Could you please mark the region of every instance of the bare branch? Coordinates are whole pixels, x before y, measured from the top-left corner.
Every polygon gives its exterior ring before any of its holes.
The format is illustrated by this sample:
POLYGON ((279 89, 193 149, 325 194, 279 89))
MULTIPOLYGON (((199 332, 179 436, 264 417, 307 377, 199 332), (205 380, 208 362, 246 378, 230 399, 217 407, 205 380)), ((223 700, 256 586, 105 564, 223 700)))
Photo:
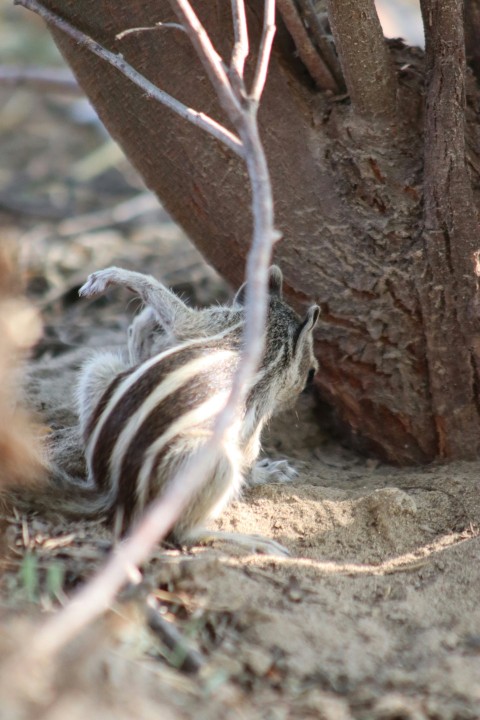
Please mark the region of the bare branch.
POLYGON ((327 0, 330 22, 346 83, 354 111, 360 116, 366 119, 377 119, 393 120, 396 110, 396 97, 397 85, 393 67, 374 4, 374 0, 327 0))
POLYGON ((18 87, 25 86, 40 92, 49 92, 73 95, 79 96, 83 96, 83 92, 72 73, 69 70, 61 68, 45 68, 10 66, 0 66, 0 86, 18 87))
POLYGON ((146 605, 148 625, 156 634, 161 640, 164 645, 171 651, 173 655, 180 649, 181 658, 178 669, 188 673, 197 673, 205 664, 205 660, 200 652, 190 645, 190 644, 178 629, 161 614, 158 603, 153 595, 148 597, 146 605))
POLYGON ((338 88, 342 93, 345 89, 344 78, 338 57, 333 46, 333 39, 327 29, 330 30, 326 9, 321 15, 315 5, 314 0, 298 0, 301 15, 303 19, 307 24, 315 45, 320 55, 336 81, 338 88))
MULTIPOLYGON (((252 244, 247 261, 247 274, 245 342, 241 362, 233 380, 231 393, 224 409, 217 419, 213 435, 219 443, 237 418, 239 409, 246 396, 248 384, 260 361, 263 348, 263 330, 265 326, 267 307, 267 296, 266 292, 269 263, 273 244, 277 237, 273 222, 273 201, 267 163, 258 130, 256 111, 264 86, 275 28, 275 0, 265 0, 264 21, 256 70, 249 101, 240 105, 224 70, 222 62, 188 0, 170 0, 174 11, 184 24, 201 61, 226 112, 239 133, 244 149, 244 156, 252 188, 252 212, 254 223, 252 244)), ((215 442, 209 452, 214 453, 215 442)))
POLYGON ((259 136, 256 118, 257 102, 262 92, 274 29, 274 1, 267 0, 259 60, 253 96, 240 107, 225 73, 220 59, 187 0, 172 1, 172 5, 180 17, 205 67, 220 100, 240 135, 252 189, 253 238, 247 264, 247 290, 246 294, 244 344, 241 358, 226 405, 216 419, 211 437, 190 459, 182 470, 174 477, 163 495, 152 504, 135 530, 112 555, 104 568, 88 584, 78 591, 65 608, 47 622, 32 640, 29 653, 30 660, 54 653, 66 643, 87 623, 100 614, 110 604, 132 570, 145 561, 158 541, 167 534, 197 490, 205 481, 208 473, 213 471, 227 433, 234 431, 253 376, 262 356, 268 299, 268 272, 273 244, 277 236, 274 230, 272 192, 266 159, 259 136))
POLYGON ((261 40, 258 54, 258 58, 250 96, 255 102, 259 103, 264 88, 273 39, 276 31, 275 22, 275 0, 265 0, 264 17, 264 21, 261 40))
POLYGON ((152 26, 142 27, 130 28, 121 32, 116 35, 116 39, 120 40, 129 35, 149 31, 154 31, 160 29, 173 29, 183 31, 181 32, 186 32, 184 27, 180 24, 176 23, 168 23, 158 22, 152 26))
POLYGON ((190 4, 187 0, 170 0, 172 8, 186 30, 201 62, 215 89, 221 105, 235 126, 242 111, 241 106, 230 84, 223 62, 190 4))
POLYGON ((322 90, 329 90, 333 93, 338 93, 339 89, 337 84, 332 74, 322 58, 314 47, 293 0, 277 0, 279 10, 282 16, 284 22, 293 40, 299 56, 318 88, 322 90))
MULTIPOLYGON (((110 208, 68 218, 59 224, 56 228, 56 235, 59 237, 70 237, 80 233, 84 233, 104 227, 128 222, 146 213, 157 211, 159 207, 158 200, 154 194, 148 191, 145 191, 130 198, 110 208)), ((84 267, 80 272, 85 273, 84 267)))
POLYGON ((246 16, 244 0, 231 0, 232 4, 232 14, 234 33, 234 46, 232 54, 230 66, 232 71, 236 73, 238 77, 243 77, 245 61, 249 53, 249 42, 246 16))
POLYGON ((95 41, 46 8, 36 0, 14 0, 14 4, 22 6, 36 13, 46 21, 64 32, 93 53, 113 66, 144 91, 147 96, 160 102, 177 114, 208 133, 224 144, 241 157, 243 156, 241 143, 237 137, 227 129, 204 113, 193 110, 158 88, 124 60, 122 56, 111 52, 95 41))

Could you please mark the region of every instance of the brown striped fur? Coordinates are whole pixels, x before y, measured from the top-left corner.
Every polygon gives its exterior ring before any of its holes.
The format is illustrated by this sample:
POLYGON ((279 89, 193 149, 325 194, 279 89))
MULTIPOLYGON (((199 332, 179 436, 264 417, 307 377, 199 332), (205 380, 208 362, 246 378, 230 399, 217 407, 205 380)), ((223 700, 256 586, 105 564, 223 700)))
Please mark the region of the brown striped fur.
MULTIPOLYGON (((91 275, 79 293, 84 296, 99 294, 112 285, 122 285, 139 294, 147 306, 132 323, 128 339, 128 353, 96 352, 80 372, 77 394, 80 426, 84 439, 88 474, 88 487, 73 486, 50 504, 70 515, 90 517, 98 515, 120 518, 125 530, 140 516, 146 505, 163 492, 173 477, 210 435, 216 413, 221 410, 230 391, 232 379, 241 357, 244 320, 244 286, 237 294, 231 306, 197 310, 191 309, 153 277, 116 268, 110 268, 91 275)), ((312 332, 318 317, 318 306, 312 306, 302 321, 282 299, 282 272, 274 265, 270 270, 268 315, 263 359, 248 394, 239 425, 224 444, 216 467, 193 498, 173 529, 173 537, 182 542, 194 537, 198 527, 215 514, 236 494, 255 465, 260 448, 260 437, 263 426, 277 408, 293 404, 317 365, 312 348, 312 332)))
MULTIPOLYGON (((144 507, 166 487, 175 469, 187 459, 211 432, 215 413, 189 421, 190 414, 228 393, 240 356, 244 317, 243 308, 244 286, 237 294, 232 306, 197 311, 187 307, 152 278, 116 268, 111 268, 91 276, 80 293, 84 295, 97 294, 112 284, 126 285, 151 304, 135 320, 129 333, 129 368, 104 387, 91 388, 98 380, 95 369, 97 363, 101 385, 103 381, 104 355, 93 359, 86 371, 90 379, 80 385, 80 421, 88 428, 96 426, 96 436, 88 432, 86 448, 90 480, 105 496, 105 510, 111 515, 119 511, 125 528, 143 511, 144 507), (180 372, 181 382, 162 395, 163 390, 180 372), (160 393, 160 400, 145 410, 155 393, 160 393), (99 398, 96 402, 84 403, 84 397, 99 398)), ((270 294, 264 358, 243 410, 244 421, 230 453, 238 467, 232 467, 227 457, 209 480, 173 531, 178 538, 183 540, 194 527, 205 520, 239 490, 245 476, 255 463, 260 447, 260 434, 263 426, 277 407, 292 404, 305 385, 310 371, 317 368, 312 349, 312 331, 318 316, 318 307, 312 306, 303 322, 283 300, 281 271, 273 266, 270 272, 270 294)))

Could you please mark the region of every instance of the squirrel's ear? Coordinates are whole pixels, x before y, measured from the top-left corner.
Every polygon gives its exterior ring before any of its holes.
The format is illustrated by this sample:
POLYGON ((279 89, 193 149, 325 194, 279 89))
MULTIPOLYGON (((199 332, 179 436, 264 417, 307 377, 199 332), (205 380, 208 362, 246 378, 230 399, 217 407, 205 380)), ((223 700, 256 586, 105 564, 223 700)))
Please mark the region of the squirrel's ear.
POLYGON ((295 334, 294 341, 294 353, 304 340, 313 330, 318 320, 320 313, 320 309, 318 305, 312 305, 307 311, 305 317, 299 326, 295 334))
POLYGON ((240 287, 234 297, 232 305, 241 305, 243 306, 245 302, 245 298, 246 288, 247 283, 245 281, 240 287))
POLYGON ((269 293, 277 295, 281 297, 282 295, 283 279, 283 275, 281 269, 276 265, 272 265, 269 269, 269 293))
MULTIPOLYGON (((275 295, 282 296, 283 276, 282 272, 278 266, 272 265, 269 269, 268 285, 269 295, 275 295)), ((232 305, 244 305, 245 299, 246 287, 247 283, 245 281, 241 286, 235 295, 233 301, 232 305)))
POLYGON ((304 320, 304 325, 308 331, 312 331, 316 325, 320 314, 320 307, 314 303, 307 311, 306 316, 304 320))

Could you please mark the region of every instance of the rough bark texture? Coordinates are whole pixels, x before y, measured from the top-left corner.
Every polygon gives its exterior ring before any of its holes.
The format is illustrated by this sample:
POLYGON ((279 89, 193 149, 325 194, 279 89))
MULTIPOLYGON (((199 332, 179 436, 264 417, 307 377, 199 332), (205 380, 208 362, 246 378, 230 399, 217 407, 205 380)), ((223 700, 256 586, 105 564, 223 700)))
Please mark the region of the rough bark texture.
MULTIPOLYGON (((299 310, 315 300, 322 308, 316 346, 321 368, 317 381, 321 395, 334 408, 336 419, 357 445, 398 463, 426 462, 434 458, 475 457, 480 449, 478 369, 478 299, 474 260, 478 234, 478 183, 472 183, 465 165, 465 130, 468 143, 478 119, 478 88, 472 86, 469 113, 473 127, 464 125, 464 58, 460 0, 425 0, 424 13, 433 20, 427 27, 427 104, 423 114, 423 55, 393 42, 389 54, 395 66, 394 93, 388 80, 386 94, 397 107, 384 112, 361 110, 362 68, 348 87, 356 87, 361 112, 354 113, 348 99, 336 102, 320 92, 294 52, 293 42, 280 21, 259 119, 273 183, 277 225, 285 236, 276 249, 276 260, 284 271, 289 297, 299 310)), ((147 183, 215 267, 235 285, 241 282, 251 229, 246 171, 238 157, 149 99, 113 69, 57 33, 56 40, 110 132, 118 140, 147 183)), ((137 3, 120 0, 47 0, 50 7, 110 49, 118 51, 152 81, 182 101, 221 120, 225 120, 185 34, 172 30, 127 35, 121 42, 114 39, 118 31, 174 19, 168 1, 137 3)), ((231 57, 230 3, 198 2, 194 5, 223 58, 231 57)), ((262 3, 248 2, 248 19, 252 47, 256 47, 262 20, 262 3)), ((356 71, 346 50, 345 76, 356 71)))
POLYGON ((476 78, 480 80, 480 0, 465 0, 465 20, 467 61, 475 74, 476 78))
POLYGON ((396 105, 396 87, 391 60, 374 4, 373 0, 328 0, 327 4, 330 23, 335 39, 352 105, 361 117, 368 118, 380 117, 390 119, 394 116, 396 105))
POLYGON ((443 457, 460 456, 466 446, 478 449, 479 422, 478 365, 480 358, 478 279, 475 273, 476 255, 479 246, 478 217, 466 165, 465 146, 465 56, 462 25, 454 20, 461 16, 462 0, 422 0, 422 10, 426 32, 426 75, 427 83, 425 133, 424 198, 424 225, 421 248, 417 257, 417 287, 422 309, 427 347, 428 372, 439 454, 443 457))

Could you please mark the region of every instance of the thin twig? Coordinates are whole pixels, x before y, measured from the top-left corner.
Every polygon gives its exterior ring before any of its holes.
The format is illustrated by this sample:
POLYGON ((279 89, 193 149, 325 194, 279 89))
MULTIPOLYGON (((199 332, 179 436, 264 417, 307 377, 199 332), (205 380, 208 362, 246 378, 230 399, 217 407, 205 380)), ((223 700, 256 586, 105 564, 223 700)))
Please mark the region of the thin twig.
POLYGON ((111 208, 69 218, 60 223, 56 228, 56 235, 60 237, 68 237, 83 233, 90 232, 104 227, 126 223, 148 212, 154 212, 159 210, 159 206, 158 199, 149 190, 132 197, 125 201, 119 203, 111 208))
POLYGON ((280 13, 285 24, 292 38, 300 58, 319 89, 324 90, 329 90, 333 93, 338 93, 339 89, 337 84, 330 70, 314 46, 303 23, 296 6, 294 0, 277 0, 280 13))
POLYGON ((167 534, 192 498, 215 467, 228 434, 237 432, 240 415, 250 384, 263 353, 268 297, 267 290, 268 272, 273 244, 276 238, 273 221, 273 201, 267 163, 259 135, 257 121, 257 105, 263 89, 274 31, 274 0, 266 0, 265 17, 256 76, 251 96, 240 106, 223 67, 223 62, 214 49, 205 31, 187 0, 172 1, 172 6, 182 21, 205 68, 221 103, 240 136, 252 188, 253 239, 247 262, 247 284, 243 351, 227 403, 215 420, 212 436, 189 460, 181 471, 175 475, 164 494, 153 503, 130 536, 120 544, 103 569, 85 586, 78 591, 64 609, 46 622, 32 640, 30 648, 30 658, 43 657, 58 650, 89 622, 109 606, 131 570, 145 561, 159 540, 167 534))
POLYGON ((130 28, 119 33, 115 36, 118 41, 129 35, 147 31, 154 31, 160 29, 174 29, 186 32, 184 27, 180 24, 176 23, 170 23, 157 22, 154 26, 140 27, 130 28))
POLYGON ((0 66, 0 86, 17 87, 25 86, 31 89, 44 93, 50 92, 78 96, 83 96, 84 94, 73 75, 69 70, 61 68, 44 68, 12 66, 0 66))
POLYGON ((243 0, 232 0, 232 14, 234 33, 234 46, 232 54, 230 66, 232 71, 236 73, 239 78, 243 78, 245 62, 249 53, 249 42, 247 25, 245 7, 243 0))
POLYGON ((217 93, 221 106, 228 115, 230 120, 235 126, 242 114, 242 108, 231 85, 222 59, 215 49, 209 37, 190 4, 187 0, 169 0, 173 10, 185 28, 192 44, 209 78, 217 93))
POLYGON ((125 61, 122 56, 113 53, 54 13, 35 0, 14 0, 14 4, 22 6, 34 12, 40 16, 47 22, 53 25, 71 37, 81 45, 87 48, 93 53, 113 66, 144 91, 148 97, 158 101, 180 116, 208 133, 225 144, 238 155, 242 158, 242 144, 236 136, 220 124, 205 114, 188 107, 157 87, 125 61))
POLYGON ((328 16, 326 11, 320 14, 315 4, 314 0, 298 0, 299 10, 304 21, 307 25, 315 46, 327 67, 336 81, 339 91, 343 91, 345 87, 343 75, 338 57, 333 46, 333 37, 329 34, 327 35, 328 16))
POLYGON ((397 83, 392 63, 375 7, 374 0, 327 0, 329 19, 353 108, 358 115, 368 120, 376 119, 393 120, 396 113, 396 101, 397 83))
POLYGON ((175 665, 178 669, 188 673, 197 673, 205 664, 205 660, 199 651, 197 650, 187 641, 178 628, 162 616, 160 612, 158 603, 153 595, 147 599, 147 619, 150 629, 156 633, 166 647, 171 651, 172 658, 176 661, 175 665))
POLYGON ((250 94, 251 98, 257 103, 259 102, 264 88, 273 39, 276 31, 275 20, 275 0, 265 0, 264 13, 264 21, 256 68, 250 94))

